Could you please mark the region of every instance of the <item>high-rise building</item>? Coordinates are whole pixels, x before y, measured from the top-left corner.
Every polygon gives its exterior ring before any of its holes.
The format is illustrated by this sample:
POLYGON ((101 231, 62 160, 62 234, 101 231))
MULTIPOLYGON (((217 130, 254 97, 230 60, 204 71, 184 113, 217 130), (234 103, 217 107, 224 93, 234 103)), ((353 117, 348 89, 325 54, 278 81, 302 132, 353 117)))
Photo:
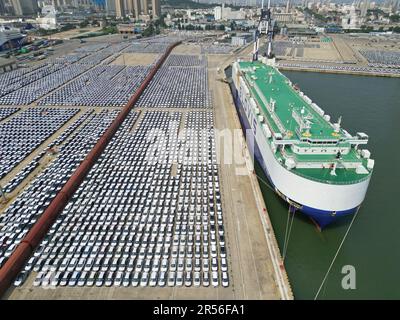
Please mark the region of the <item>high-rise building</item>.
POLYGON ((5 0, 0 0, 0 15, 4 15, 6 12, 5 4, 5 0))
POLYGON ((131 15, 133 12, 133 0, 124 0, 125 12, 127 15, 131 15))
POLYGON ((106 13, 109 15, 115 13, 115 1, 113 0, 105 0, 105 5, 106 13))
POLYGON ((141 7, 143 14, 148 15, 148 5, 147 0, 141 0, 141 7))
POLYGON ((115 7, 116 17, 118 18, 125 17, 125 11, 124 0, 115 0, 115 7))
POLYGON ((367 13, 368 10, 370 5, 369 0, 363 0, 361 8, 361 14, 360 12, 361 17, 366 17, 367 13))
POLYGON ((38 9, 37 0, 12 0, 12 4, 14 11, 15 15, 19 16, 26 15, 32 15, 36 13, 38 9))
POLYGON ((214 8, 214 17, 215 21, 218 21, 222 19, 222 8, 219 6, 218 6, 214 8))
POLYGON ((291 5, 290 0, 287 0, 286 7, 286 13, 289 13, 290 11, 290 9, 291 5))
POLYGON ((141 1, 139 0, 133 0, 133 6, 135 18, 136 19, 137 19, 138 21, 139 17, 141 10, 141 1))
POLYGON ((97 7, 101 8, 105 8, 106 2, 105 0, 93 0, 92 3, 94 3, 97 7))
POLYGON ((158 17, 162 16, 161 15, 161 11, 160 0, 152 0, 152 10, 153 18, 158 17))

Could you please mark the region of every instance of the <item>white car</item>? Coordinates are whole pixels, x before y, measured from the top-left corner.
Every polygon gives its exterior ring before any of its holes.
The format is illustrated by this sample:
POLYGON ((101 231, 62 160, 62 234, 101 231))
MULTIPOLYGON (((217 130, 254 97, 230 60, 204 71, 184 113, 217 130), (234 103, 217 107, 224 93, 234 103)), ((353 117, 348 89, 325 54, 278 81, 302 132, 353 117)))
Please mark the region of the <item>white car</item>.
POLYGON ((176 258, 172 258, 170 263, 169 270, 172 271, 176 271, 177 265, 177 263, 176 258))
POLYGON ((103 271, 101 271, 98 275, 95 283, 97 287, 101 287, 103 285, 105 276, 105 272, 103 271))
POLYGON ((14 280, 14 285, 18 287, 22 285, 24 282, 26 278, 28 273, 23 271, 19 273, 15 281, 14 280))
POLYGON ((47 271, 44 277, 43 277, 41 285, 44 286, 49 286, 52 279, 53 273, 54 275, 53 271, 47 271))
POLYGON ((212 244, 214 245, 211 245, 211 257, 213 258, 217 257, 217 249, 216 245, 212 244))
POLYGON ((211 268, 213 272, 214 270, 214 272, 218 270, 218 262, 216 258, 212 258, 211 263, 211 268))
POLYGON ((135 272, 132 278, 132 286, 137 287, 139 285, 140 277, 140 272, 135 272))
POLYGON ((130 273, 125 273, 125 275, 123 279, 122 284, 124 287, 128 287, 130 284, 131 283, 130 278, 130 273))
POLYGON ((221 258, 221 271, 226 272, 228 267, 227 266, 227 262, 226 258, 221 258))
MULTIPOLYGON (((36 257, 31 257, 28 261, 24 268, 25 271, 29 271, 32 270, 33 267, 36 260, 36 257)), ((0 264, 1 266, 1 262, 0 264)))
POLYGON ((113 276, 114 272, 110 271, 109 271, 106 273, 105 286, 110 287, 113 285, 113 276))
POLYGON ((118 271, 117 273, 116 271, 116 275, 114 281, 114 286, 121 286, 123 278, 123 273, 118 271))
POLYGON ((189 272, 191 271, 193 266, 192 265, 192 259, 188 258, 186 260, 185 269, 188 273, 189 272))
POLYGON ((182 271, 178 271, 177 273, 176 280, 176 286, 182 286, 183 284, 183 273, 182 271))
POLYGON ((57 286, 60 280, 62 273, 61 271, 57 271, 55 275, 51 280, 50 285, 54 287, 55 286, 57 286))
POLYGON ((194 272, 194 276, 193 283, 195 287, 199 287, 201 284, 201 276, 200 272, 196 272, 198 271, 194 272))
POLYGON ((161 272, 166 272, 168 269, 168 259, 166 259, 164 258, 161 263, 161 272))
POLYGON ((84 286, 86 282, 86 280, 88 273, 85 271, 81 273, 78 280, 77 285, 80 287, 84 286))
POLYGON ((74 271, 71 277, 68 282, 68 286, 74 287, 77 283, 79 275, 79 272, 78 271, 74 271))
POLYGON ((78 261, 76 258, 72 258, 70 261, 70 262, 67 268, 67 271, 72 272, 75 270, 75 267, 78 261))
POLYGON ((60 286, 66 286, 68 282, 68 280, 71 274, 70 272, 64 272, 62 277, 59 283, 60 286))
POLYGON ((86 281, 86 286, 89 286, 90 287, 94 285, 96 276, 96 272, 92 271, 86 281))
POLYGON ((164 287, 166 284, 166 279, 167 273, 163 271, 162 272, 161 270, 160 275, 158 279, 158 284, 160 287, 164 287))
POLYGON ((179 258, 177 266, 177 270, 179 271, 183 271, 184 269, 184 262, 183 258, 179 258))
POLYGON ((170 271, 168 275, 168 286, 172 286, 171 287, 175 285, 175 273, 174 271, 170 271))
POLYGON ((215 287, 219 285, 218 272, 214 271, 213 273, 212 271, 212 285, 215 287))
POLYGON ((151 287, 155 287, 157 284, 157 277, 158 279, 157 274, 158 274, 157 271, 153 271, 150 276, 150 279, 149 284, 151 287))
POLYGON ((229 285, 229 278, 227 272, 222 272, 222 283, 223 287, 228 287, 229 285))
POLYGON ((92 258, 88 258, 84 267, 83 270, 87 272, 90 272, 94 263, 94 259, 92 258))
POLYGON ((192 284, 192 273, 189 271, 187 271, 185 275, 185 286, 190 287, 192 284))
POLYGON ((143 272, 141 278, 140 282, 140 286, 143 287, 147 286, 149 279, 149 273, 147 272, 143 272))
POLYGON ((209 274, 208 272, 203 272, 203 286, 208 287, 210 283, 209 274))

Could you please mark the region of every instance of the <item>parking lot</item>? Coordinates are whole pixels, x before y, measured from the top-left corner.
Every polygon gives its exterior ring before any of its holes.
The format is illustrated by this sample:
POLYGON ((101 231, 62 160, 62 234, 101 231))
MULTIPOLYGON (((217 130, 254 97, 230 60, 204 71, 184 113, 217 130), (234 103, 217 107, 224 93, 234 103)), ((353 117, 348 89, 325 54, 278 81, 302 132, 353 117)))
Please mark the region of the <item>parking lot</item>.
POLYGON ((0 163, 0 179, 1 179, 42 143, 56 131, 73 116, 80 110, 74 109, 57 109, 36 108, 23 111, 8 121, 0 124, 0 144, 2 148, 0 163))
POLYGON ((375 64, 366 66, 340 65, 325 64, 309 63, 291 63, 279 62, 278 66, 283 69, 288 68, 288 70, 293 69, 322 71, 331 72, 352 73, 356 74, 377 75, 387 75, 400 76, 400 70, 392 67, 383 66, 379 66, 375 64))
POLYGON ((208 84, 207 65, 206 60, 204 56, 187 55, 185 56, 173 54, 168 57, 165 63, 160 69, 147 87, 137 103, 137 107, 154 108, 211 108, 211 98, 209 94, 208 84))
MULTIPOLYGON (((215 162, 214 145, 188 146, 195 149, 187 159, 183 150, 174 150, 171 155, 161 145, 171 146, 178 145, 176 132, 165 131, 173 126, 177 132, 182 114, 163 112, 147 112, 135 130, 131 133, 130 129, 137 118, 137 113, 132 113, 65 209, 50 231, 49 237, 40 245, 20 276, 23 280, 31 269, 38 272, 33 286, 138 286, 229 286, 229 281, 218 172, 215 162), (150 141, 162 133, 169 134, 172 141, 161 141, 155 145, 150 141), (177 171, 172 173, 172 161, 177 156, 177 171), (163 151, 154 156, 152 148, 163 151), (205 156, 204 150, 209 150, 205 156), (208 184, 208 190, 203 188, 208 184)), ((187 116, 184 128, 212 127, 212 113, 190 112, 187 116)), ((199 140, 188 130, 187 143, 199 140)), ((204 143, 208 144, 209 139, 204 137, 204 143)))
MULTIPOLYGON (((274 276, 252 184, 247 176, 240 178, 235 175, 234 168, 221 167, 216 161, 216 148, 212 129, 233 123, 234 111, 228 99, 222 100, 226 92, 217 90, 225 84, 215 81, 216 68, 208 69, 207 55, 181 55, 173 53, 149 85, 154 94, 146 93, 131 112, 33 255, 7 295, 9 299, 39 298, 46 299, 138 299, 142 298, 187 299, 213 298, 218 299, 279 299, 279 295, 274 276), (178 77, 169 90, 157 92, 156 88, 189 70, 191 78, 178 77), (203 92, 204 96, 196 96, 196 91, 203 92), (180 85, 181 92, 175 92, 180 85)), ((51 162, 32 181, 7 208, 0 218, 0 266, 4 263, 20 240, 35 222, 117 114, 118 107, 104 108, 96 101, 93 106, 76 104, 81 110, 76 119, 44 151, 55 151, 51 162)), ((87 83, 77 82, 78 78, 45 97, 42 101, 58 101, 52 95, 71 86, 70 95, 81 101, 93 99, 80 93, 87 83)), ((166 40, 158 37, 156 44, 159 49, 166 40)), ((92 50, 104 50, 100 45, 92 50)))
POLYGON ((93 67, 90 71, 50 94, 38 101, 38 105, 49 106, 75 106, 98 107, 120 107, 124 106, 146 76, 150 69, 148 66, 134 66, 101 65, 93 67))

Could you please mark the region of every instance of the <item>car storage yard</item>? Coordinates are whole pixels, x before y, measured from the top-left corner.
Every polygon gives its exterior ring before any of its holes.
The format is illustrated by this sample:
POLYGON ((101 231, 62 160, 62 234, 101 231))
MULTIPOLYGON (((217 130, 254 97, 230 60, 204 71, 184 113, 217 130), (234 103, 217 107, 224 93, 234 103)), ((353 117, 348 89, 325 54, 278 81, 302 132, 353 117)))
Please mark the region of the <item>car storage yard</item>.
MULTIPOLYGON (((273 299, 281 299, 272 260, 260 215, 262 208, 252 174, 237 176, 234 165, 218 165, 213 128, 239 128, 227 85, 217 80, 217 66, 229 58, 225 50, 212 50, 220 55, 193 54, 196 44, 183 44, 175 48, 162 66, 53 225, 4 298, 13 299, 273 299), (190 54, 183 55, 186 46, 190 54)), ((0 129, 26 112, 37 113, 38 123, 53 113, 61 119, 44 132, 33 130, 33 142, 21 133, 26 157, 9 156, 11 164, 1 162, 5 177, 0 183, 12 200, 0 206, 0 265, 2 265, 117 115, 121 107, 129 98, 127 92, 137 89, 149 66, 123 66, 117 52, 158 57, 169 43, 165 37, 143 43, 113 44, 113 49, 99 45, 75 52, 67 58, 73 65, 92 56, 102 62, 96 66, 92 64, 79 75, 66 81, 62 80, 56 89, 44 90, 41 97, 34 96, 35 106, 21 107, 21 102, 0 108, 0 129), (96 94, 97 90, 113 80, 118 84, 105 95, 96 94), (8 170, 9 166, 16 166, 22 171, 8 170)), ((29 95, 24 101, 33 100, 29 95)))

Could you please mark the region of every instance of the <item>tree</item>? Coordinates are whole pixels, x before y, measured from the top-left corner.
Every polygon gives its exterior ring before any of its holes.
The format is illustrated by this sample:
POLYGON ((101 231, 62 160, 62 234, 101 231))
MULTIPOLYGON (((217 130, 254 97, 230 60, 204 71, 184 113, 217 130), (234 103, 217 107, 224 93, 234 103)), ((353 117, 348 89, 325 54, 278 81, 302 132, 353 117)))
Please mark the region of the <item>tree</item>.
POLYGON ((395 14, 393 15, 392 15, 389 17, 390 21, 396 23, 400 21, 400 15, 395 14))
POLYGON ((69 23, 67 23, 67 24, 61 27, 60 31, 67 31, 75 28, 75 26, 69 23))
POLYGON ((86 20, 83 21, 79 24, 80 28, 84 28, 88 26, 89 22, 88 24, 88 20, 84 19, 86 20))
POLYGON ((155 31, 155 29, 153 25, 153 23, 152 23, 143 31, 142 36, 145 37, 149 37, 153 35, 154 35, 155 31))
POLYGON ((393 28, 393 32, 398 33, 400 33, 400 26, 397 26, 393 28))

